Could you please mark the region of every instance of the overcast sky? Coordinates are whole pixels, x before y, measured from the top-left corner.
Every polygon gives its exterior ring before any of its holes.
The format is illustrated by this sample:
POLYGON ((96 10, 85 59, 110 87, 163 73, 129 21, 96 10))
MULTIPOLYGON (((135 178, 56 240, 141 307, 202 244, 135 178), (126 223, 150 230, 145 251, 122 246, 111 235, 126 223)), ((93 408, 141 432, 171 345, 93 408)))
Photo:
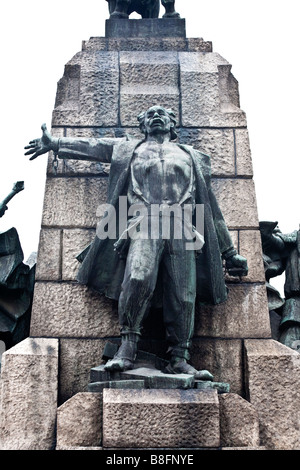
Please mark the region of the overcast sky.
MULTIPOLYGON (((299 78, 299 0, 208 0, 176 0, 176 9, 186 21, 187 37, 200 37, 213 43, 213 50, 221 54, 232 66, 232 72, 239 83, 241 108, 246 112, 251 146, 259 216, 260 220, 278 220, 283 233, 298 229, 300 221, 299 206, 299 117, 300 101, 299 78)), ((65 65, 81 48, 82 41, 94 36, 104 36, 105 20, 109 17, 106 0, 54 0, 42 2, 38 0, 17 0, 1 2, 1 124, 1 149, 0 200, 4 198, 16 180, 25 180, 25 190, 11 201, 9 209, 0 221, 0 230, 4 231, 12 226, 17 227, 26 259, 32 251, 37 250, 44 191, 46 164, 45 155, 31 162, 25 157, 23 148, 29 140, 41 136, 40 126, 44 121, 50 129, 58 79, 62 77, 65 65)))

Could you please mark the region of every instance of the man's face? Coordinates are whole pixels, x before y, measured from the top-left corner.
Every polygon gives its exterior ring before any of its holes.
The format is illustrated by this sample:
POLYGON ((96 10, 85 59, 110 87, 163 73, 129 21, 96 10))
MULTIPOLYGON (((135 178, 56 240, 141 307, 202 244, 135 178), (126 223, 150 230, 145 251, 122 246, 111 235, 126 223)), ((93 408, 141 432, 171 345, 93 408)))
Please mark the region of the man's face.
POLYGON ((145 115, 145 129, 148 135, 152 135, 156 133, 168 133, 173 125, 171 120, 166 110, 159 106, 155 106, 148 109, 145 115))

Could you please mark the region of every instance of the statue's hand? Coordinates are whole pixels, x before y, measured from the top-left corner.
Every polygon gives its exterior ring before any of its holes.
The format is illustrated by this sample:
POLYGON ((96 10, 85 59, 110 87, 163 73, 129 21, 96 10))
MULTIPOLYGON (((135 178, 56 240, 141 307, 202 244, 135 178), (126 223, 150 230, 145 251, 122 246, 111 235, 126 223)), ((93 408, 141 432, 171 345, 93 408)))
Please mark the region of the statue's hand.
POLYGON ((226 268, 228 272, 231 276, 246 276, 248 273, 248 267, 246 258, 238 254, 235 254, 226 259, 226 268))
POLYGON ((43 124, 41 127, 43 134, 41 138, 35 139, 29 142, 29 145, 26 146, 25 149, 30 149, 24 155, 29 155, 33 154, 29 160, 32 160, 43 154, 48 152, 51 150, 57 151, 58 147, 58 139, 52 136, 47 129, 46 124, 43 124))

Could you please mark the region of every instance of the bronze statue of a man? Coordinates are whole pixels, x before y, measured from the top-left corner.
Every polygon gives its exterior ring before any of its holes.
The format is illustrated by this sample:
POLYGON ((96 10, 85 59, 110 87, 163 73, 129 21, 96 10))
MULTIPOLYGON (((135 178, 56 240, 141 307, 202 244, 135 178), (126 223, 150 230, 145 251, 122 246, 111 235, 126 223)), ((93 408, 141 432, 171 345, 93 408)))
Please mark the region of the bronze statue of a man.
POLYGON ((218 304, 227 299, 227 289, 224 281, 223 258, 228 268, 232 268, 236 275, 246 275, 248 270, 246 259, 237 254, 211 186, 210 158, 192 147, 172 142, 177 138, 175 114, 160 106, 152 106, 138 118, 145 139, 125 138, 53 138, 43 124, 43 136, 28 143, 26 155, 32 155, 31 160, 52 149, 59 158, 111 162, 107 201, 109 209, 98 224, 96 237, 83 256, 82 264, 78 273, 78 281, 118 301, 122 342, 116 356, 105 365, 108 370, 127 370, 133 367, 144 321, 154 298, 161 299, 167 341, 170 346, 170 361, 167 371, 171 373, 185 373, 204 378, 212 378, 211 374, 198 371, 188 363, 191 340, 193 335, 195 302, 218 304), (125 197, 129 226, 118 226, 118 217, 114 236, 103 236, 112 214, 119 213, 125 197), (195 218, 198 206, 203 209, 204 227, 202 235, 197 233, 197 221, 191 220, 187 231, 182 223, 184 211, 187 207, 195 218), (161 218, 164 208, 176 209, 173 214, 164 218, 170 223, 171 231, 166 237, 161 229, 161 218), (191 234, 203 243, 190 246, 191 234), (178 225, 183 229, 179 233, 175 234, 178 225), (154 227, 159 227, 152 236, 154 227), (130 231, 136 236, 129 236, 130 231))
MULTIPOLYGON (((109 4, 109 8, 110 18, 119 18, 124 19, 129 18, 129 16, 132 12, 136 12, 140 14, 144 18, 158 18, 159 14, 160 6, 160 0, 111 0, 107 0, 109 4)), ((162 17, 173 18, 179 17, 179 14, 175 10, 175 0, 161 0, 161 2, 165 9, 165 13, 162 17)))

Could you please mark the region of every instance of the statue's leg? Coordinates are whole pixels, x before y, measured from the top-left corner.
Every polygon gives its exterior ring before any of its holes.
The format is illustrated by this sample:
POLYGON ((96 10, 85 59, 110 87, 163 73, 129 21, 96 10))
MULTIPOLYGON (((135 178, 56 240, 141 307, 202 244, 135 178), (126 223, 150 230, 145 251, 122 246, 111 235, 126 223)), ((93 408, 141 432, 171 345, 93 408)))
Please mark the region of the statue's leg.
POLYGON ((151 2, 149 2, 149 5, 144 7, 144 9, 142 15, 143 18, 157 18, 159 17, 160 5, 160 0, 155 0, 151 2))
POLYGON ((138 342, 143 322, 149 310, 149 305, 155 289, 159 265, 163 247, 163 240, 131 240, 130 246, 127 258, 126 265, 118 307, 122 338, 121 345, 116 355, 105 366, 105 370, 127 370, 133 368, 137 350, 138 342))
POLYGON ((175 0, 161 0, 161 2, 165 9, 166 10, 164 15, 163 16, 164 18, 169 17, 174 18, 178 18, 181 16, 175 10, 175 0))
POLYGON ((207 371, 198 371, 188 363, 190 356, 189 351, 194 330, 194 316, 196 292, 196 265, 195 252, 192 250, 186 250, 186 240, 182 239, 169 241, 169 256, 165 256, 163 260, 163 273, 164 297, 163 306, 167 340, 170 346, 169 350, 171 354, 170 362, 165 372, 191 374, 196 378, 204 380, 212 380, 213 376, 207 371))
POLYGON ((130 2, 130 0, 116 0, 115 10, 110 14, 110 18, 117 18, 126 19, 129 17, 128 13, 128 9, 130 2))
POLYGON ((116 0, 107 0, 109 4, 109 11, 110 15, 115 11, 116 7, 116 0))

